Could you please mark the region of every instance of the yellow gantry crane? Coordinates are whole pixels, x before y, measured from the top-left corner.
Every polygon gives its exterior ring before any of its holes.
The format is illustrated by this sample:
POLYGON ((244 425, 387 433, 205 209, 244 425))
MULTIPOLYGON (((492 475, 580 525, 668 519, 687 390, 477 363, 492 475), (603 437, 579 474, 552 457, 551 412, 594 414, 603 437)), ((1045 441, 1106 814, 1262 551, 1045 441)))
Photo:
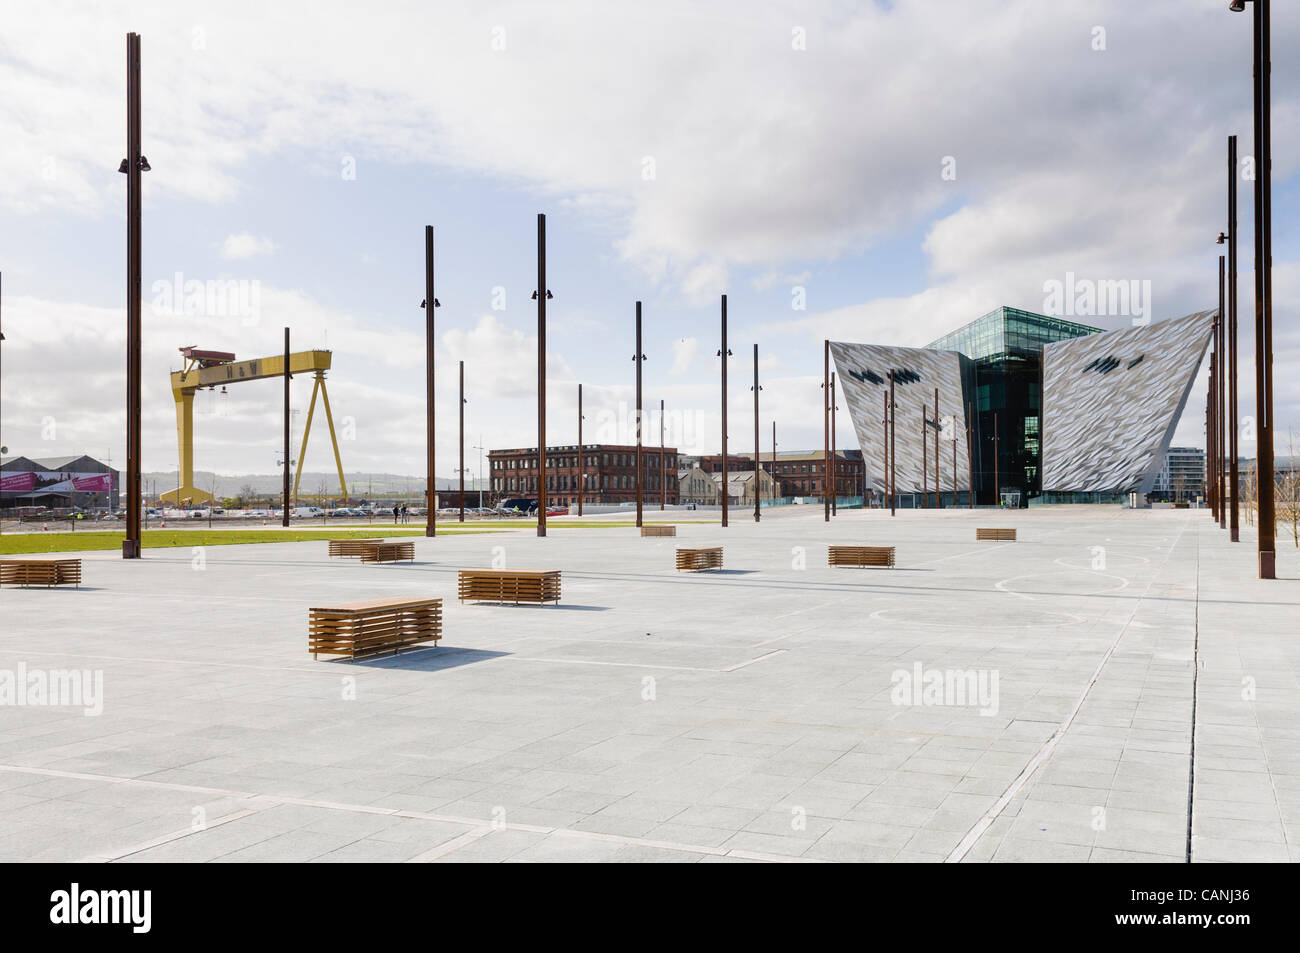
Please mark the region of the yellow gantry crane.
MULTIPOLYGON (((183 370, 171 372, 171 385, 176 407, 180 471, 180 487, 159 495, 161 499, 179 504, 211 502, 212 494, 193 485, 193 398, 197 390, 248 381, 282 377, 285 371, 283 354, 257 359, 236 361, 234 353, 205 350, 191 346, 179 348, 184 359, 183 370)), ((313 372, 315 380, 295 472, 292 497, 296 499, 318 392, 321 396, 332 443, 342 498, 347 499, 347 490, 325 382, 325 372, 331 368, 332 351, 312 350, 289 354, 289 374, 313 372)))

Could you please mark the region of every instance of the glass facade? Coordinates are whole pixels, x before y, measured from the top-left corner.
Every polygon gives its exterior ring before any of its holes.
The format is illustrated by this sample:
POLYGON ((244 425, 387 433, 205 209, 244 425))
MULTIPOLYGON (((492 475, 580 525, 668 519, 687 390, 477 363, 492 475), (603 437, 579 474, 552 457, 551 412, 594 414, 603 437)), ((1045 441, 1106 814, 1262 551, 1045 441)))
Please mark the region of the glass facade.
POLYGON ((980 504, 994 504, 1005 498, 1022 507, 1041 493, 1041 449, 1039 435, 1041 408, 1041 357, 1044 344, 1097 333, 1102 329, 1010 307, 1000 307, 928 344, 927 348, 960 352, 974 364, 974 416, 975 440, 972 452, 980 504))

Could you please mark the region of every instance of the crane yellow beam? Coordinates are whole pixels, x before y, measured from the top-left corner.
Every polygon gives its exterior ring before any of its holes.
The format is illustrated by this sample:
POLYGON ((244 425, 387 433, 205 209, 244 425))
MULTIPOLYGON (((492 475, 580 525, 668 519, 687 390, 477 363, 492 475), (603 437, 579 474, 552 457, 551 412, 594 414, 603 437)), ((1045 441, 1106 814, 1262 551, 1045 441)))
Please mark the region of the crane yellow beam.
MULTIPOLYGON (((283 377, 285 356, 281 354, 263 358, 215 363, 204 366, 187 359, 186 368, 171 373, 171 385, 176 408, 179 458, 180 486, 160 495, 160 499, 179 504, 212 502, 213 495, 193 485, 193 398, 197 390, 243 382, 283 377)), ((338 445, 324 383, 324 372, 330 369, 332 353, 323 349, 290 353, 289 358, 289 373, 313 373, 316 379, 301 452, 297 460, 294 490, 296 496, 317 389, 322 392, 342 494, 346 499, 347 493, 338 445)))

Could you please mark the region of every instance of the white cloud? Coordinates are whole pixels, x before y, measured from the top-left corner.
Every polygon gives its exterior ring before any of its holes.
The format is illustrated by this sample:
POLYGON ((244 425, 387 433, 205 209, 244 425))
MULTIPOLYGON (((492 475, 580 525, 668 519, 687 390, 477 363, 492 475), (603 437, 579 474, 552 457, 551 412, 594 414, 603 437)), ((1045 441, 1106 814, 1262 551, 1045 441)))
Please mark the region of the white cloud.
POLYGON ((270 255, 275 251, 276 245, 269 237, 260 237, 247 233, 228 235, 220 248, 220 256, 227 260, 243 260, 259 256, 270 255))
POLYGON ((674 341, 672 345, 673 357, 672 365, 667 373, 671 376, 681 376, 686 373, 698 352, 699 342, 696 337, 685 337, 674 341))
MULTIPOLYGON (((945 5, 942 17, 927 0, 825 5, 667 0, 652 7, 567 1, 459 6, 394 1, 359 16, 351 3, 267 4, 233 0, 196 21, 193 11, 164 2, 78 9, 29 4, 8 10, 0 48, 0 212, 9 231, 22 231, 21 217, 56 209, 97 217, 118 211, 122 197, 123 33, 139 29, 144 46, 146 202, 236 203, 267 160, 338 177, 343 155, 355 156, 362 179, 382 162, 466 171, 538 193, 607 227, 615 250, 690 304, 714 304, 730 278, 742 274, 761 291, 841 257, 898 250, 884 245, 921 232, 929 285, 881 299, 865 281, 857 303, 764 325, 764 354, 801 355, 824 336, 921 343, 1002 303, 1040 309, 1043 281, 1065 275, 1152 280, 1158 318, 1206 307, 1214 295, 1212 238, 1223 225, 1224 137, 1235 131, 1246 153, 1250 142, 1249 29, 1218 0, 1148 3, 1102 0, 1083 5, 973 0, 945 5), (1093 26, 1108 27, 1107 50, 1092 50, 1093 26), (791 49, 791 25, 806 29, 807 50, 791 49), (956 159, 955 181, 940 176, 946 156, 956 159), (655 159, 655 178, 642 178, 644 156, 655 159), (494 27, 504 27, 504 50, 493 49, 494 27)), ((241 350, 276 349, 278 327, 328 325, 339 358, 338 385, 420 395, 420 337, 321 309, 297 291, 267 289, 262 302, 277 327, 239 339, 241 350)), ((514 400, 492 424, 528 443, 529 339, 506 328, 482 322, 446 346, 463 348, 474 381, 496 381, 491 399, 514 400)), ((1279 289, 1276 339, 1279 434, 1298 419, 1300 343, 1285 333, 1297 317, 1279 289)), ((1295 172, 1300 134, 1297 85, 1274 84, 1275 177, 1279 187, 1295 172)), ((31 314, 77 335, 118 319, 70 301, 31 303, 31 314)), ((53 380, 65 357, 51 344, 30 400, 65 395, 64 415, 85 404, 82 388, 53 380)), ((420 415, 396 397, 381 408, 399 422, 390 437, 406 448, 420 415)), ((1300 48, 1300 20, 1278 17, 1272 39, 1278 51, 1300 48)), ((675 398, 711 409, 713 397, 687 389, 688 371, 675 398)), ((192 342, 193 322, 167 329, 176 344, 192 342)), ((231 235, 236 247, 263 251, 265 239, 231 235)), ((103 355, 83 350, 84 369, 98 375, 103 355)), ((1243 188, 1241 223, 1249 229, 1249 188, 1243 188)), ((1278 221, 1286 221, 1285 188, 1277 189, 1278 221)), ((1249 320, 1243 319, 1243 361, 1249 361, 1249 320)))

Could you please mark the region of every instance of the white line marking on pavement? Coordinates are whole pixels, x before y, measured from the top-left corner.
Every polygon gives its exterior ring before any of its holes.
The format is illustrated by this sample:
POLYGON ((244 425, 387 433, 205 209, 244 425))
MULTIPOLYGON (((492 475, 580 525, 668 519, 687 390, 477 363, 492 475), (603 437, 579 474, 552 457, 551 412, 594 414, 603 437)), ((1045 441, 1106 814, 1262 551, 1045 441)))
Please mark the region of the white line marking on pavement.
MULTIPOLYGON (((258 806, 246 813, 253 813, 283 804, 346 812, 400 817, 406 819, 428 820, 464 826, 471 829, 454 839, 462 846, 495 830, 511 830, 561 836, 717 856, 726 856, 772 863, 823 863, 818 859, 679 843, 562 828, 504 822, 497 827, 484 829, 483 819, 362 805, 325 801, 123 777, 16 765, 0 764, 0 771, 38 776, 84 780, 208 795, 250 801, 258 806)), ((165 843, 200 831, 186 831, 163 836, 158 843, 165 843)), ((429 854, 437 854, 449 841, 418 856, 432 859, 429 854)), ((226 823, 240 818, 227 815, 219 823, 226 823)), ((133 854, 149 847, 138 845, 130 850, 133 854)))

